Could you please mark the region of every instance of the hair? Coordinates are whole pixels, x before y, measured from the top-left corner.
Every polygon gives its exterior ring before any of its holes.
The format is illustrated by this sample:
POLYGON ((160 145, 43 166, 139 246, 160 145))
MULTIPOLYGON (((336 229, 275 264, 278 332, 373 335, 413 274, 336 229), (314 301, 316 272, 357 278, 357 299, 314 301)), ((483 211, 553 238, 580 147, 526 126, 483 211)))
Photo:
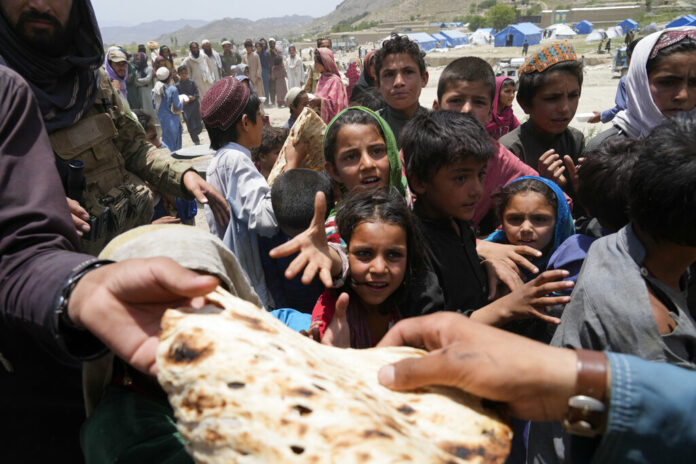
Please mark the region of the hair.
POLYGON ((299 104, 300 99, 303 95, 307 94, 306 90, 302 89, 297 95, 293 101, 291 102, 288 101, 287 103, 290 108, 290 106, 294 108, 299 104))
POLYGON ((292 49, 295 49, 293 50, 297 51, 296 48, 296 46, 294 45, 289 45, 288 47, 288 51, 292 49))
POLYGON ((537 179, 522 179, 524 180, 514 181, 504 186, 491 196, 495 205, 498 218, 501 224, 503 222, 504 212, 512 198, 516 195, 521 193, 530 192, 538 193, 544 197, 546 201, 550 204, 555 212, 558 210, 558 200, 554 191, 547 185, 543 182, 537 179))
POLYGON ((362 106, 370 109, 376 112, 386 107, 386 103, 383 97, 377 88, 372 86, 360 90, 360 92, 355 92, 351 95, 350 106, 362 106))
POLYGON ((692 39, 689 37, 685 37, 685 38, 673 44, 659 50, 654 58, 648 60, 646 66, 648 76, 650 76, 662 62, 666 58, 674 54, 683 53, 696 52, 696 40, 692 39))
POLYGON ((154 124, 151 117, 152 116, 140 109, 133 109, 133 113, 137 116, 138 121, 143 128, 146 134, 149 127, 152 123, 154 129, 154 124))
POLYGON ((321 47, 321 43, 327 39, 332 46, 332 41, 330 38, 326 37, 321 37, 317 39, 316 43, 316 47, 319 48, 321 47))
POLYGON ((392 224, 400 227, 405 231, 407 239, 407 259, 406 270, 403 282, 393 294, 386 300, 384 305, 385 309, 405 301, 408 290, 420 276, 423 270, 425 258, 422 245, 423 239, 418 220, 408 207, 402 195, 394 188, 358 192, 348 197, 339 207, 336 217, 336 223, 339 234, 350 250, 350 243, 355 228, 363 222, 382 223, 392 224))
POLYGON ((581 61, 563 61, 553 65, 541 72, 524 73, 519 76, 517 92, 517 100, 521 106, 531 106, 531 103, 538 90, 546 84, 551 73, 556 72, 564 72, 572 75, 576 77, 580 88, 582 87, 583 79, 583 66, 581 61))
POLYGON ((274 62, 273 64, 277 66, 283 64, 283 58, 281 56, 277 56, 274 58, 274 62))
POLYGON ((293 169, 283 173, 277 177, 271 189, 271 200, 274 213, 279 225, 283 230, 298 233, 307 229, 310 225, 314 215, 314 201, 316 192, 323 192, 326 198, 327 206, 333 204, 333 196, 332 181, 325 173, 308 169, 293 169))
POLYGON ((241 121, 243 115, 247 115, 248 119, 255 123, 257 119, 257 112, 260 107, 260 101, 258 97, 255 93, 250 93, 249 100, 239 116, 230 127, 224 130, 219 128, 209 126, 205 124, 206 129, 209 135, 210 141, 210 148, 214 150, 218 150, 230 142, 235 142, 238 140, 239 136, 236 125, 241 121))
POLYGON ((191 49, 193 45, 194 44, 198 45, 200 44, 196 41, 191 41, 189 44, 189 49, 191 49))
POLYGON ((379 77, 385 58, 390 55, 405 53, 411 57, 418 66, 421 76, 426 73, 425 53, 420 48, 417 42, 410 40, 407 36, 403 36, 393 33, 389 39, 384 41, 381 48, 375 54, 375 77, 378 84, 380 79, 379 77))
POLYGON ((288 135, 288 130, 277 127, 269 126, 263 126, 261 144, 257 147, 253 147, 251 150, 251 156, 253 161, 258 161, 261 155, 264 155, 282 147, 288 135))
POLYGON ((250 39, 246 39, 243 44, 245 48, 249 46, 254 47, 254 44, 252 40, 250 39))
POLYGON ((413 176, 422 181, 428 182, 439 169, 457 162, 473 158, 485 164, 494 154, 495 150, 490 137, 480 122, 472 115, 449 111, 436 111, 431 113, 419 114, 411 119, 403 129, 400 141, 404 156, 409 181, 413 176))
POLYGON ((186 65, 181 65, 177 68, 177 72, 180 73, 183 71, 186 71, 188 74, 188 67, 187 69, 186 65))
POLYGON ((632 139, 621 137, 607 142, 598 148, 587 153, 578 174, 577 199, 590 215, 596 218, 603 227, 615 232, 628 224, 629 184, 633 168, 638 159, 641 142, 632 139))
POLYGON ((650 135, 643 140, 638 159, 634 166, 630 181, 629 216, 632 222, 658 242, 669 242, 684 246, 696 247, 696 173, 696 117, 683 113, 679 113, 653 129, 650 135))
POLYGON ((138 52, 141 52, 146 53, 146 48, 144 44, 138 44, 138 52))
POLYGON ((335 155, 337 138, 340 131, 344 126, 355 124, 358 125, 370 125, 376 128, 383 139, 386 139, 379 123, 372 115, 357 109, 348 109, 333 121, 325 136, 324 145, 324 156, 326 161, 335 165, 335 155))
POLYGON ((483 83, 490 89, 491 106, 495 98, 496 84, 495 74, 489 63, 479 57, 471 56, 466 56, 455 60, 446 66, 441 75, 438 82, 437 93, 437 98, 440 102, 443 95, 459 81, 465 81, 472 82, 479 81, 483 83))

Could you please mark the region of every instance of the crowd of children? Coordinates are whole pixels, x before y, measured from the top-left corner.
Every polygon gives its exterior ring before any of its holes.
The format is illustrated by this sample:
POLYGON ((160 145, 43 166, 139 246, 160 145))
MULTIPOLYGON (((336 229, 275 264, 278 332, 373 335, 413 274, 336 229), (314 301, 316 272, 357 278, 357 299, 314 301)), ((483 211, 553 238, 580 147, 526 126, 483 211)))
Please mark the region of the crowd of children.
MULTIPOLYGON (((372 348, 397 320, 438 311, 458 311, 475 320, 559 346, 621 352, 696 369, 696 324, 688 291, 696 253, 696 28, 655 33, 642 39, 635 48, 626 82, 627 107, 614 118, 613 127, 586 144, 582 133, 570 126, 581 95, 584 72, 571 44, 557 41, 532 54, 520 70, 519 80, 496 78, 489 64, 477 57, 458 58, 442 71, 432 112, 419 104, 420 92, 429 79, 423 53, 408 37, 394 36, 365 61, 365 70, 351 97, 362 99, 378 91, 383 106, 377 112, 348 102, 332 72, 335 67, 329 49, 318 49, 314 60, 326 69, 318 81, 322 116, 328 124, 324 137, 325 172, 301 169, 307 146, 289 144, 285 151, 286 170, 270 188, 266 179, 291 126, 309 100, 305 91, 293 88, 287 93, 290 118, 285 129, 263 127, 263 111, 258 97, 240 79, 226 78, 213 85, 199 105, 215 154, 208 170, 208 181, 226 197, 232 213, 229 225, 219 224, 207 209, 210 230, 235 254, 250 283, 267 309, 290 308, 281 319, 298 311, 305 315, 288 324, 323 343, 352 348, 372 348), (529 118, 520 125, 511 108, 514 95, 529 118)), ((562 462, 568 454, 560 424, 518 424, 510 462, 562 462)))

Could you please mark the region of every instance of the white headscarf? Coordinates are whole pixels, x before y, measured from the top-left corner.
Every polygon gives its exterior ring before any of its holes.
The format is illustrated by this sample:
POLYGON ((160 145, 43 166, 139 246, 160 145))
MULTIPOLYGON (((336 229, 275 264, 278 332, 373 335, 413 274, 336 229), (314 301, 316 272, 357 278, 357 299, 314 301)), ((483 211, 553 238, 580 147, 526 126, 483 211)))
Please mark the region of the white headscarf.
MULTIPOLYGON (((654 102, 651 94, 647 72, 647 63, 654 47, 661 35, 668 31, 660 31, 651 34, 640 40, 634 49, 626 79, 626 110, 619 112, 615 117, 613 123, 629 136, 633 138, 642 139, 648 136, 652 130, 666 119, 654 102)), ((693 26, 669 30, 683 30, 694 29, 693 26)), ((696 108, 689 113, 696 114, 696 108)))

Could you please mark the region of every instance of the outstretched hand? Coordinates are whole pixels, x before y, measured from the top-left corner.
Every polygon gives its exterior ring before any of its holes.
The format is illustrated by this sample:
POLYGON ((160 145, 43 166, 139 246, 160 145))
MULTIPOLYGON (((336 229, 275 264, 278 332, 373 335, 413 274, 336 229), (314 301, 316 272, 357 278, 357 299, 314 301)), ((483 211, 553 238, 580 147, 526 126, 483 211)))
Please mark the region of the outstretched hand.
POLYGON ((378 347, 407 345, 431 351, 426 356, 406 359, 379 369, 378 380, 382 385, 395 390, 410 390, 429 385, 447 385, 492 400, 506 402, 514 416, 528 420, 546 421, 561 420, 567 407, 568 398, 575 393, 577 355, 571 350, 551 347, 508 332, 478 324, 461 315, 451 312, 442 312, 431 315, 406 319, 397 323, 379 342, 378 347))
POLYGON ((525 256, 530 256, 537 258, 543 255, 540 251, 525 245, 517 245, 503 244, 479 240, 476 245, 477 254, 484 259, 483 264, 488 276, 489 294, 489 302, 500 296, 503 292, 501 287, 507 287, 511 292, 524 285, 521 278, 520 268, 524 268, 533 273, 538 273, 539 269, 525 256))
POLYGON ((563 173, 566 168, 564 165, 563 160, 552 148, 541 155, 538 162, 538 169, 539 175, 552 181, 562 188, 566 187, 567 180, 563 173))
POLYGON ((85 221, 89 221, 89 213, 81 206, 79 202, 68 197, 66 197, 72 220, 75 227, 78 236, 82 237, 84 233, 90 232, 90 225, 85 221))
POLYGON ((193 170, 189 170, 183 174, 183 183, 186 189, 195 197, 198 202, 209 205, 216 220, 221 226, 226 227, 230 219, 230 208, 225 198, 211 185, 193 170))
POLYGON ((157 346, 159 341, 160 324, 163 313, 168 309, 184 306, 202 307, 206 301, 202 297, 216 288, 218 281, 214 276, 202 275, 182 267, 169 258, 151 258, 126 260, 98 268, 87 273, 78 283, 71 295, 68 309, 70 318, 76 325, 86 328, 122 359, 144 373, 155 375, 157 371, 155 360, 157 346))
POLYGON ((333 284, 332 276, 339 274, 341 270, 341 258, 334 255, 335 251, 329 247, 324 226, 327 205, 325 196, 323 192, 317 192, 315 196, 314 215, 310 225, 307 229, 286 243, 271 250, 269 254, 271 258, 282 258, 299 252, 297 257, 292 261, 286 270, 285 275, 286 279, 292 279, 304 269, 301 281, 306 285, 310 283, 318 273, 323 285, 329 289, 333 284))
POLYGON ((337 300, 334 315, 321 340, 322 344, 343 348, 350 348, 350 331, 347 318, 347 311, 349 303, 349 295, 346 293, 341 293, 337 300))

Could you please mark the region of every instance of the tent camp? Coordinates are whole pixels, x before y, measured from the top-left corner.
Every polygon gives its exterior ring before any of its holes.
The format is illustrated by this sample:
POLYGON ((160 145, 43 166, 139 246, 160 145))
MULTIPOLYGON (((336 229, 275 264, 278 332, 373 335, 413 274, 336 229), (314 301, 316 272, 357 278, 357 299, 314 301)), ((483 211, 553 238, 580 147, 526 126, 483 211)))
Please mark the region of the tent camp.
POLYGON ((626 34, 629 30, 633 30, 638 33, 638 23, 635 21, 629 18, 617 24, 618 27, 619 25, 622 29, 624 34, 626 34))
POLYGON ((586 20, 584 20, 575 24, 574 27, 578 34, 590 34, 593 30, 593 23, 590 22, 586 20))
POLYGON ((607 38, 612 39, 625 35, 626 31, 623 30, 621 26, 616 26, 608 28, 605 32, 607 37, 607 38))
POLYGON ((430 34, 438 43, 439 48, 450 48, 453 46, 450 40, 445 36, 441 33, 432 33, 434 34, 430 34))
POLYGON ((417 42, 419 46, 423 51, 427 52, 433 49, 437 48, 437 41, 430 35, 421 31, 420 33, 412 33, 406 34, 410 40, 417 42))
POLYGON ((648 35, 648 34, 656 32, 660 30, 656 23, 652 22, 640 30, 640 33, 644 35, 648 35))
POLYGON ((448 39, 452 45, 451 46, 455 47, 464 45, 468 44, 468 40, 466 34, 463 33, 457 30, 443 30, 439 32, 448 39))
POLYGON ((578 34, 568 26, 564 24, 555 24, 550 26, 545 29, 545 37, 553 39, 570 39, 576 36, 578 34))
POLYGON ((471 35, 470 42, 475 45, 484 45, 492 43, 494 39, 495 30, 491 28, 479 28, 471 35))
POLYGON ((597 30, 593 30, 586 38, 586 41, 590 42, 604 40, 607 36, 606 32, 602 29, 595 29, 597 30))
POLYGON ((526 39, 530 46, 537 44, 541 41, 542 30, 533 24, 528 22, 524 23, 520 23, 508 26, 496 34, 495 33, 494 43, 495 47, 502 47, 506 46, 507 35, 512 34, 512 46, 518 47, 522 47, 526 39))
POLYGON ((667 24, 664 28, 674 28, 689 25, 695 21, 696 21, 696 16, 689 14, 690 15, 685 15, 678 18, 667 24))

